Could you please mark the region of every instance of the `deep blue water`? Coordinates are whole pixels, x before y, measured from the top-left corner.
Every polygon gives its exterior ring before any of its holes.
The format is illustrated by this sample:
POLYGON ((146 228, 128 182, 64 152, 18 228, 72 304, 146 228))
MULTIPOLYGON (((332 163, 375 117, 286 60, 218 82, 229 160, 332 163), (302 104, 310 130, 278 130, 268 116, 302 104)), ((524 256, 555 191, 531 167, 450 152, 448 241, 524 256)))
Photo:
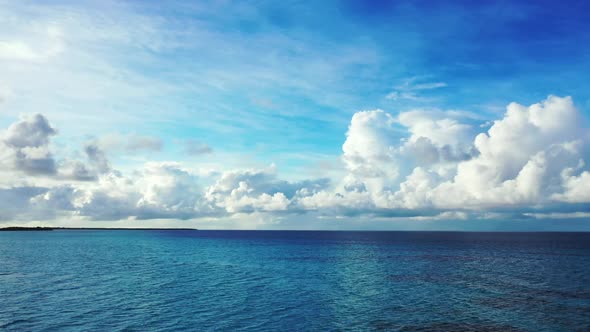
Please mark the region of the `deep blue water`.
POLYGON ((590 233, 458 233, 436 232, 304 232, 246 231, 64 231, 47 232, 0 232, 0 330, 30 331, 77 330, 111 331, 196 330, 261 330, 284 331, 298 330, 485 331, 590 331, 590 233))

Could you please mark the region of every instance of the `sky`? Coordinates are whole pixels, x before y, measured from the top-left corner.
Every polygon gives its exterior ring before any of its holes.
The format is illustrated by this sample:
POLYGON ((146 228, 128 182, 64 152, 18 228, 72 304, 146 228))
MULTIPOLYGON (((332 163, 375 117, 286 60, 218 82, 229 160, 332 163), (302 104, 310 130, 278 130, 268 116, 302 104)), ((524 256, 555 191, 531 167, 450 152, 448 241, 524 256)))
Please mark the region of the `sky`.
POLYGON ((590 225, 590 25, 587 1, 225 1, 0 1, 0 226, 189 227, 220 229, 259 229, 476 230, 589 231, 590 225))

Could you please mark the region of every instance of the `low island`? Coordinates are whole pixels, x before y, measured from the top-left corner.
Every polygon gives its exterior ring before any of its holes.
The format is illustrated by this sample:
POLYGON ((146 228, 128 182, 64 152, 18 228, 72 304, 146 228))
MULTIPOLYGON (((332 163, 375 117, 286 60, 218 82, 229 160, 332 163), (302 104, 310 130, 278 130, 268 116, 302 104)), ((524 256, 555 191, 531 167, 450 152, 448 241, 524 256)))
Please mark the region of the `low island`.
POLYGON ((39 227, 41 226, 35 227, 25 227, 15 226, 12 226, 8 227, 0 228, 0 231, 52 231, 55 229, 51 227, 39 227))
POLYGON ((66 227, 40 227, 42 226, 32 227, 10 226, 1 228, 0 227, 0 231, 43 231, 66 230, 175 230, 190 231, 194 231, 198 229, 193 228, 88 228, 66 227))

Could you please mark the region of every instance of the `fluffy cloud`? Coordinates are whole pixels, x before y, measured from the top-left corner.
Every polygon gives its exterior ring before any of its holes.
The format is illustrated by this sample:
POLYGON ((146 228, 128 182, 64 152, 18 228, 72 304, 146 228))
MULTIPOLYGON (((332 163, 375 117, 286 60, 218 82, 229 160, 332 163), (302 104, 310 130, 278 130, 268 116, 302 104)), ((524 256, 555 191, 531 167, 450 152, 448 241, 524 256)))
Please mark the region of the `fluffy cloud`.
POLYGON ((27 186, 18 187, 0 188, 0 220, 18 220, 35 218, 35 211, 30 208, 30 200, 35 197, 44 193, 49 189, 46 188, 27 186))
POLYGON ((35 147, 46 146, 49 142, 49 138, 57 133, 55 129, 51 126, 46 118, 40 114, 36 114, 29 117, 23 117, 20 121, 15 123, 10 126, 4 135, 3 140, 6 144, 18 148, 35 147))
POLYGON ((125 175, 113 167, 96 140, 83 147, 87 157, 85 162, 63 159, 56 161, 50 151, 51 139, 57 132, 43 115, 26 116, 8 128, 1 136, 2 168, 22 173, 26 179, 43 175, 55 179, 58 184, 35 185, 15 183, 0 189, 0 219, 79 218, 103 220, 170 218, 177 219, 229 217, 236 215, 286 214, 311 212, 314 216, 351 217, 360 215, 380 217, 401 217, 413 219, 487 218, 504 214, 521 217, 566 215, 579 216, 587 213, 590 200, 590 171, 587 166, 589 137, 572 99, 551 96, 542 102, 528 106, 513 103, 508 106, 505 114, 485 132, 477 134, 479 126, 469 124, 460 114, 437 111, 410 111, 393 116, 381 110, 357 112, 352 118, 342 149, 342 161, 347 171, 339 180, 319 179, 292 182, 279 179, 275 165, 262 169, 241 169, 206 173, 174 162, 148 162, 143 167, 125 175))
POLYGON ((106 173, 110 171, 111 167, 106 155, 99 146, 93 143, 89 143, 83 148, 90 162, 95 166, 99 173, 106 173))
POLYGON ((570 169, 567 169, 562 172, 563 183, 565 190, 563 193, 556 193, 551 197, 557 200, 573 203, 586 203, 590 202, 590 172, 586 171, 577 176, 573 175, 568 175, 574 170, 570 169))
POLYGON ((588 138, 582 125, 581 116, 570 97, 549 96, 544 102, 528 106, 513 103, 509 105, 503 118, 494 122, 487 132, 476 135, 476 127, 460 122, 456 114, 418 111, 402 113, 396 118, 380 110, 359 112, 353 116, 344 148, 343 158, 350 173, 342 181, 346 184, 332 192, 321 192, 301 200, 300 204, 310 209, 334 209, 345 215, 351 209, 372 213, 412 210, 425 215, 433 211, 486 211, 501 210, 522 211, 545 209, 564 209, 558 202, 590 203, 590 176, 586 166, 588 138), (399 130, 394 123, 404 126, 411 135, 398 140, 399 130))
POLYGON ((56 164, 49 150, 49 145, 50 137, 57 133, 44 116, 39 113, 29 117, 24 117, 19 121, 13 124, 1 135, 0 144, 0 164, 3 169, 16 170, 32 175, 44 174, 49 175, 56 173, 56 164))
POLYGON ((164 162, 160 163, 149 162, 142 169, 137 171, 131 176, 126 176, 117 171, 113 170, 99 176, 98 181, 82 186, 66 185, 48 189, 30 199, 31 203, 29 209, 40 211, 64 211, 74 216, 100 220, 168 218, 182 219, 226 216, 237 213, 270 212, 288 211, 291 207, 292 202, 298 198, 316 193, 326 188, 329 182, 325 179, 312 181, 290 182, 277 179, 273 166, 259 170, 237 170, 225 172, 210 186, 204 187, 196 174, 177 163, 164 162))
POLYGON ((9 126, 7 130, 0 134, 0 171, 21 174, 27 176, 41 176, 67 180, 86 181, 97 180, 97 175, 110 171, 110 166, 105 154, 99 147, 93 144, 88 144, 84 149, 88 160, 84 162, 71 159, 61 159, 57 160, 51 150, 51 138, 57 134, 57 130, 52 126, 46 117, 40 114, 35 114, 30 116, 24 116, 18 121, 9 126))
POLYGON ((243 212, 266 211, 284 211, 288 209, 293 202, 301 197, 312 195, 326 188, 329 184, 328 179, 311 180, 299 182, 290 182, 276 179, 276 167, 273 165, 265 169, 257 170, 239 170, 224 172, 218 180, 207 189, 206 196, 207 200, 216 206, 225 209, 228 213, 243 212))
POLYGON ((398 117, 398 122, 407 128, 411 135, 401 147, 402 152, 406 157, 413 158, 418 164, 425 165, 441 162, 452 162, 470 159, 477 152, 472 143, 476 133, 472 126, 460 122, 456 119, 448 117, 444 112, 428 111, 411 111, 402 113, 398 117))
POLYGON ((479 152, 477 157, 458 164, 456 175, 452 181, 443 182, 437 189, 436 205, 453 207, 466 205, 476 207, 510 204, 536 204, 541 203, 555 195, 563 192, 565 188, 561 174, 565 171, 577 172, 584 166, 583 145, 587 144, 583 137, 579 119, 580 115, 570 97, 562 98, 551 96, 544 101, 528 107, 514 103, 509 105, 503 119, 496 121, 487 133, 481 133, 475 138, 474 145, 479 152))
POLYGON ((83 187, 79 186, 67 185, 54 188, 32 199, 34 208, 55 209, 70 211, 74 215, 102 220, 111 220, 133 218, 141 219, 162 218, 174 218, 185 219, 199 216, 205 213, 200 205, 202 194, 195 175, 184 169, 175 163, 147 163, 142 170, 130 177, 125 176, 117 171, 111 171, 100 176, 97 182, 83 187))
POLYGON ((381 110, 359 112, 353 115, 347 134, 347 138, 342 147, 343 153, 342 158, 350 174, 345 181, 345 186, 358 189, 366 187, 371 191, 380 191, 393 184, 397 180, 399 173, 399 165, 397 161, 397 148, 400 137, 393 126, 396 121, 391 115, 381 110))
POLYGON ((137 182, 142 197, 136 205, 140 208, 152 208, 156 210, 173 211, 186 211, 199 210, 198 201, 201 199, 202 191, 198 184, 197 177, 188 170, 175 163, 147 163, 140 178, 137 182))

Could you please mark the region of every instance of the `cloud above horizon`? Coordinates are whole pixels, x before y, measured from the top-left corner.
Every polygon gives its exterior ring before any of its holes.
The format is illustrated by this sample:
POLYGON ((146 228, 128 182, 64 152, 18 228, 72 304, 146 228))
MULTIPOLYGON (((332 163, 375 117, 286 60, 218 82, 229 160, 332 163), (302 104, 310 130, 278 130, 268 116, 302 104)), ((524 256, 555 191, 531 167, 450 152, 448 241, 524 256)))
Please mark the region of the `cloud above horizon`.
POLYGON ((585 121, 570 97, 550 96, 541 102, 528 106, 510 102, 503 117, 494 121, 487 131, 478 133, 480 127, 461 122, 462 118, 456 112, 432 111, 407 111, 393 115, 382 110, 360 111, 353 115, 342 148, 341 160, 346 171, 341 178, 326 178, 291 181, 280 180, 275 164, 263 169, 237 169, 205 173, 177 162, 149 162, 129 173, 120 172, 109 160, 106 153, 93 142, 80 147, 87 157, 84 162, 55 157, 49 139, 59 133, 41 113, 23 117, 2 132, 0 150, 2 174, 18 174, 14 183, 3 180, 1 209, 5 212, 0 217, 4 220, 36 220, 60 218, 80 218, 87 220, 223 218, 236 214, 259 213, 281 215, 313 215, 337 218, 344 216, 370 216, 443 218, 485 218, 492 214, 526 215, 570 212, 573 216, 589 212, 590 194, 590 169, 587 164, 589 136, 585 121))

